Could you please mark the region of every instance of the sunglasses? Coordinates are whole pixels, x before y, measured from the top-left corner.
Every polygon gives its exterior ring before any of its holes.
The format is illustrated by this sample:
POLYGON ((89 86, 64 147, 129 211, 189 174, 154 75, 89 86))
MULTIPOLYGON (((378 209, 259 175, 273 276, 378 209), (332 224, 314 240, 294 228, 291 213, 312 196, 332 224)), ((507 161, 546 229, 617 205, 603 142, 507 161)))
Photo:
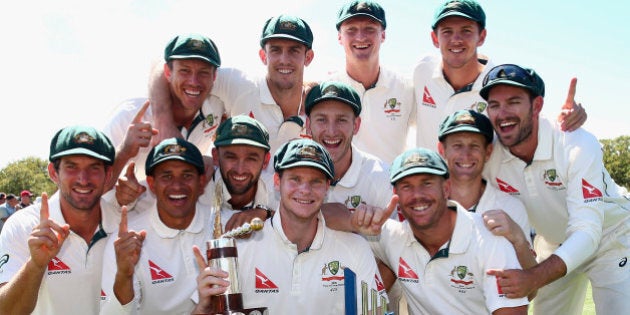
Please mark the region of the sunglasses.
POLYGON ((512 64, 505 64, 503 65, 497 66, 490 70, 483 80, 483 84, 484 86, 491 82, 499 79, 504 80, 506 79, 512 81, 528 86, 537 86, 538 82, 537 78, 528 70, 524 69, 519 66, 512 64))

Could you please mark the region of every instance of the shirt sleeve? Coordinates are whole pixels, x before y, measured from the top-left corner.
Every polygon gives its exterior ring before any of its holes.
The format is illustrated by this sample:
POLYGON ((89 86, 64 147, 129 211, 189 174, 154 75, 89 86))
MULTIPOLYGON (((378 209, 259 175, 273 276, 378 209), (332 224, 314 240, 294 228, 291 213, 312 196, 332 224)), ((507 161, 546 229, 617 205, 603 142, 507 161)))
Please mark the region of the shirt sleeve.
POLYGON ((565 157, 568 161, 568 180, 566 201, 569 217, 566 233, 567 238, 554 253, 564 261, 567 267, 567 273, 572 271, 594 253, 599 245, 602 236, 605 205, 603 199, 603 192, 606 184, 603 180, 606 171, 603 164, 603 156, 600 145, 593 136, 580 129, 574 132, 567 141, 565 152, 565 157))
POLYGON ((0 283, 5 283, 10 281, 13 277, 25 263, 30 256, 27 240, 30 236, 33 227, 37 225, 37 219, 20 211, 30 211, 28 210, 20 210, 13 217, 4 224, 0 238, 0 283))

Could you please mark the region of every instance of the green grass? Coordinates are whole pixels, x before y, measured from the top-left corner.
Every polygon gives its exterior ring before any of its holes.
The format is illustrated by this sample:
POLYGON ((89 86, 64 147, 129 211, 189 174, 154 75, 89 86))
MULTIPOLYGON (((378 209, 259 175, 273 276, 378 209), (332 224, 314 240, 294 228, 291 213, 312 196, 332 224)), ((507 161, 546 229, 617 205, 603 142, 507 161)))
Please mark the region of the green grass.
MULTIPOLYGON (((595 306, 592 297, 592 293, 590 284, 589 284, 587 289, 585 302, 582 315, 594 315, 596 314, 595 310, 595 306)), ((530 304, 529 310, 528 314, 532 314, 532 308, 530 304)))

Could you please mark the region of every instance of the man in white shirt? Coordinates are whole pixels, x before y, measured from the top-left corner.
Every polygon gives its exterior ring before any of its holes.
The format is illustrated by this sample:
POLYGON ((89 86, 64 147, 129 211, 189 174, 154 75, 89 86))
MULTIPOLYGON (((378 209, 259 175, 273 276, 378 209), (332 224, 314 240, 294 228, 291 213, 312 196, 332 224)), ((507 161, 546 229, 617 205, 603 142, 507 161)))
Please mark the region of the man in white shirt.
POLYGON ((484 177, 499 189, 519 198, 526 206, 531 223, 537 233, 534 245, 539 261, 537 266, 523 270, 502 270, 491 272, 499 278, 498 282, 509 297, 524 296, 539 288, 534 305, 534 314, 581 314, 587 285, 590 280, 597 314, 621 314, 630 309, 630 273, 626 262, 630 254, 630 201, 612 179, 603 164, 601 145, 593 135, 582 129, 569 133, 559 131, 551 122, 540 117, 545 91, 544 82, 534 70, 510 64, 493 67, 484 78, 480 95, 488 101, 488 115, 500 142, 486 165, 484 177))
POLYGON ((115 159, 115 149, 111 142, 103 133, 92 127, 72 126, 59 130, 51 141, 48 170, 50 178, 56 183, 58 190, 50 199, 43 193, 41 202, 16 212, 4 225, 0 238, 0 314, 98 314, 101 291, 101 275, 103 251, 108 237, 115 229, 118 220, 115 209, 108 209, 107 204, 101 202, 101 196, 104 192, 106 183, 112 175, 112 165, 115 159))

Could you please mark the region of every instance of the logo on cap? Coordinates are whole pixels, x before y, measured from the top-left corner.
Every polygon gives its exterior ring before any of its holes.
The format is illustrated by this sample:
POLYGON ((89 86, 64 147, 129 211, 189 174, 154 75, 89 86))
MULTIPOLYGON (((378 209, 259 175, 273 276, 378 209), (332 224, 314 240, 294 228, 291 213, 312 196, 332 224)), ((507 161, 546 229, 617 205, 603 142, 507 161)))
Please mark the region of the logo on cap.
POLYGON ((181 155, 185 153, 186 152, 186 148, 177 144, 172 144, 174 145, 168 145, 163 149, 163 153, 169 155, 181 155))
POLYGON ((340 91, 339 90, 335 85, 328 85, 322 92, 322 96, 339 96, 340 91))
POLYGON ((473 125, 475 124, 475 120, 473 116, 468 112, 462 112, 462 113, 458 115, 455 119, 455 123, 458 125, 462 125, 464 124, 469 125, 473 125))
POLYGON ((422 155, 418 153, 414 153, 410 155, 402 162, 402 167, 415 166, 424 166, 428 164, 428 157, 422 155))
POLYGON ((202 52, 207 48, 204 42, 196 39, 190 39, 186 44, 188 48, 192 50, 196 50, 202 52))
POLYGON ((355 5, 355 10, 360 11, 365 11, 372 12, 372 8, 365 2, 359 2, 361 3, 357 3, 356 7, 355 5))
POLYGON ((317 150, 315 147, 309 146, 303 146, 297 153, 297 154, 299 158, 316 160, 317 161, 323 161, 323 160, 320 154, 318 154, 317 150))
POLYGON ((74 136, 74 142, 78 144, 86 144, 84 143, 90 144, 90 145, 94 143, 95 138, 85 132, 82 132, 74 136))
POLYGON ((247 135, 248 134, 248 130, 247 126, 238 124, 234 124, 236 125, 232 125, 231 132, 233 137, 243 137, 247 135))
POLYGON ((279 24, 279 29, 282 30, 294 31, 298 28, 297 24, 291 21, 284 21, 279 24))

